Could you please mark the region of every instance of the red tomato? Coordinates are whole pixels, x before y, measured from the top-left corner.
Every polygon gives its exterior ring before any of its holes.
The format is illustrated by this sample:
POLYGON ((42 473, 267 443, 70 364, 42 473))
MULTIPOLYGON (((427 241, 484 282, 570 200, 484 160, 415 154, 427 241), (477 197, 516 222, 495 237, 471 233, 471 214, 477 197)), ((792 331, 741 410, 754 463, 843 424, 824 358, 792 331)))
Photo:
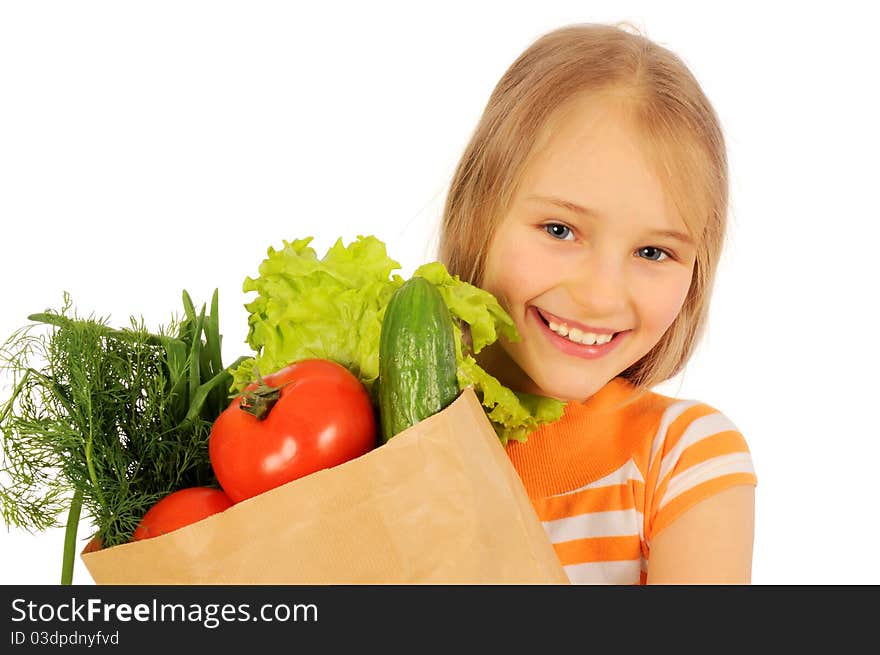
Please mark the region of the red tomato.
MULTIPOLYGON (((262 379, 266 387, 277 388, 277 401, 262 419, 240 407, 242 396, 237 397, 214 421, 209 440, 209 456, 216 477, 228 496, 236 503, 319 470, 332 467, 365 454, 376 446, 377 432, 375 416, 367 388, 346 368, 331 360, 311 359, 296 362, 262 379)), ((245 392, 259 388, 254 384, 246 388, 245 392)))
POLYGON ((133 533, 132 541, 159 536, 200 520, 231 507, 234 503, 224 492, 218 489, 206 487, 190 487, 173 492, 161 499, 149 509, 133 533))

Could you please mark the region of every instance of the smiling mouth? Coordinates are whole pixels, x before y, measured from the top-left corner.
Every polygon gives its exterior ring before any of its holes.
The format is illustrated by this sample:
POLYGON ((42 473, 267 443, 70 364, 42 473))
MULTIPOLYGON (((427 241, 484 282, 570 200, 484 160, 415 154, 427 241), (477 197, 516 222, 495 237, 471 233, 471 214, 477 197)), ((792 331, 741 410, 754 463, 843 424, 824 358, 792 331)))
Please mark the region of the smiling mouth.
POLYGON ((566 323, 545 317, 541 311, 535 308, 536 313, 542 322, 553 332, 558 335, 567 339, 572 342, 580 345, 599 346, 606 344, 613 340, 621 332, 605 333, 597 333, 586 331, 576 327, 569 327, 566 323))

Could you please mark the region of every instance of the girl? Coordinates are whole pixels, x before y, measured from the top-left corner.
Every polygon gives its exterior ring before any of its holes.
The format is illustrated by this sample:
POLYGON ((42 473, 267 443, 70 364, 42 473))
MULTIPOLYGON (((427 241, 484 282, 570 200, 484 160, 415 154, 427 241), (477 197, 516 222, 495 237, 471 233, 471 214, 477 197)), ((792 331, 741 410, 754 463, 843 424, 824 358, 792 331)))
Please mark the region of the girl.
POLYGON ((745 440, 726 416, 704 403, 667 397, 649 390, 680 372, 703 333, 715 271, 724 238, 728 195, 725 145, 716 115, 693 76, 678 57, 645 38, 617 26, 589 25, 567 26, 537 39, 512 65, 498 83, 456 171, 446 202, 440 240, 440 258, 452 273, 495 294, 514 319, 521 338, 515 342, 500 340, 477 355, 482 365, 511 388, 568 400, 563 418, 532 433, 525 442, 510 441, 507 451, 572 583, 750 583, 753 536, 755 475, 745 440))

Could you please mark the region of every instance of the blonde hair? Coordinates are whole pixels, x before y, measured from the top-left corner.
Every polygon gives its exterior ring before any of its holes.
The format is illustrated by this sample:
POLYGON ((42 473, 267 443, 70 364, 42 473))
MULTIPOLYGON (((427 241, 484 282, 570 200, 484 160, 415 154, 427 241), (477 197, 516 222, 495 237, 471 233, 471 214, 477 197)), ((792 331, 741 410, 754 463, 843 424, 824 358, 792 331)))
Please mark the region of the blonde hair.
POLYGON ((496 85, 456 169, 446 198, 439 241, 439 258, 455 276, 479 286, 482 282, 490 239, 509 208, 524 169, 544 136, 548 124, 565 104, 584 94, 611 94, 623 100, 627 120, 639 136, 662 184, 697 242, 697 254, 690 288, 679 314, 658 343, 642 359, 620 374, 643 391, 677 374, 688 361, 705 328, 713 283, 726 229, 728 197, 727 157, 722 132, 715 112, 693 75, 679 57, 638 33, 623 29, 623 25, 576 24, 557 29, 539 38, 516 59, 496 85))

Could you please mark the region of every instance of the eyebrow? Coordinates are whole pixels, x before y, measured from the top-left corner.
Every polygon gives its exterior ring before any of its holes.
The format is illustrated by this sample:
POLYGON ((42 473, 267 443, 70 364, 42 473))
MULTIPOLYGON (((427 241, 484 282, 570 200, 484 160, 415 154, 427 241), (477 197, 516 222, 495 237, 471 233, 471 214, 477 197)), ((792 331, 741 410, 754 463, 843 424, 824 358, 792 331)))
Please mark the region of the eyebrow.
MULTIPOLYGON (((599 213, 592 209, 588 208, 567 200, 551 196, 542 196, 532 195, 526 199, 547 202, 581 215, 592 218, 598 217, 599 213)), ((650 232, 650 236, 665 237, 674 239, 691 246, 695 245, 693 239, 688 235, 679 231, 658 229, 650 232)))

